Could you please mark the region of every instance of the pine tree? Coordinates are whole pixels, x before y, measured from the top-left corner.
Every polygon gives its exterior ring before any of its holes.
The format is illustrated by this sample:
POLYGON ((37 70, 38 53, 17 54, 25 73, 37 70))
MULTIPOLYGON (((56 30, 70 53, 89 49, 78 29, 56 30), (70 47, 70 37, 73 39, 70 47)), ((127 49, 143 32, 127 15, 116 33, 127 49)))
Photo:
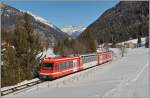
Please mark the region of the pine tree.
POLYGON ((10 43, 7 43, 5 46, 5 50, 3 54, 3 60, 2 58, 3 62, 2 72, 3 70, 2 75, 2 86, 8 85, 12 85, 17 83, 17 78, 15 77, 17 77, 16 73, 17 71, 16 66, 16 62, 15 53, 16 53, 14 48, 13 47, 10 43))
POLYGON ((87 53, 91 53, 96 52, 96 39, 95 41, 94 36, 87 28, 86 32, 87 33, 82 35, 81 33, 81 38, 80 36, 79 40, 86 48, 86 50, 84 50, 86 54, 87 53))
POLYGON ((55 45, 54 49, 54 53, 59 54, 63 54, 61 55, 66 54, 75 54, 73 55, 77 54, 81 54, 90 53, 96 52, 96 45, 97 43, 95 39, 94 38, 94 37, 91 32, 85 32, 87 33, 80 36, 80 37, 76 39, 68 38, 65 39, 60 41, 55 45))
POLYGON ((41 44, 39 38, 39 36, 35 34, 34 35, 33 28, 30 24, 29 20, 29 16, 26 12, 25 14, 24 19, 25 20, 24 27, 24 39, 25 37, 24 45, 25 53, 26 53, 24 57, 25 57, 24 59, 25 63, 24 61, 25 65, 26 63, 25 67, 27 75, 26 76, 27 79, 31 79, 33 77, 32 74, 32 69, 36 67, 37 67, 38 63, 37 59, 36 61, 36 56, 42 49, 41 44))
POLYGON ((25 73, 23 73, 23 69, 22 60, 23 62, 22 57, 23 51, 22 50, 23 48, 22 47, 23 45, 22 40, 24 40, 23 37, 24 39, 23 34, 21 31, 22 31, 19 26, 19 21, 17 17, 16 22, 16 24, 14 32, 13 40, 13 44, 15 48, 16 52, 15 56, 16 60, 16 67, 17 73, 16 73, 18 77, 17 77, 16 81, 17 79, 19 83, 20 82, 24 80, 25 78, 24 79, 25 73))

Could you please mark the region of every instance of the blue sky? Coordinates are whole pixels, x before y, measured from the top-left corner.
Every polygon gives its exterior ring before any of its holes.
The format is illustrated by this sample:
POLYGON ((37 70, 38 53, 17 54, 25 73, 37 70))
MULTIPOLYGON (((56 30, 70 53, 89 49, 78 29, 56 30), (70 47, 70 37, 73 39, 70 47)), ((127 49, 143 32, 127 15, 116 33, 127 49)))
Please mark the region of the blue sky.
POLYGON ((40 16, 47 20, 48 22, 53 24, 60 28, 62 28, 65 26, 71 25, 87 26, 97 19, 103 12, 112 7, 116 5, 119 1, 41 1, 32 1, 26 0, 28 1, 22 0, 24 1, 14 0, 10 0, 5 1, 3 0, 5 3, 11 6, 21 10, 28 11, 29 11, 38 16, 40 16))

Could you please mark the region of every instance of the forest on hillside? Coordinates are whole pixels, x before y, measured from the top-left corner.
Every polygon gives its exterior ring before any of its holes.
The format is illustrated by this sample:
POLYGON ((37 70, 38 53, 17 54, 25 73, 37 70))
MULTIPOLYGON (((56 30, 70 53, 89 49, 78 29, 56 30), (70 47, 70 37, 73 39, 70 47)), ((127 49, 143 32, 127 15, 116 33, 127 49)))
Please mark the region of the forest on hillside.
POLYGON ((25 80, 29 80, 33 78, 33 76, 34 78, 33 69, 38 68, 39 62, 39 58, 35 57, 42 51, 43 47, 41 45, 39 38, 39 36, 33 33, 33 28, 29 21, 30 19, 27 13, 24 16, 24 21, 23 28, 20 28, 19 21, 16 17, 16 23, 14 32, 9 33, 7 32, 2 31, 2 56, 1 77, 1 87, 13 85, 25 80))

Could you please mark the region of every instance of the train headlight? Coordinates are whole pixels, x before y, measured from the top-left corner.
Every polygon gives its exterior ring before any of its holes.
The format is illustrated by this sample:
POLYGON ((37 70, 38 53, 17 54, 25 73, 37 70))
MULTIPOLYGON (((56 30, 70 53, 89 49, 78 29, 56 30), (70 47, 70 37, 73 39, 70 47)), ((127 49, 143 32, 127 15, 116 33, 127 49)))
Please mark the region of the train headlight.
POLYGON ((48 79, 49 76, 47 75, 40 75, 40 79, 48 79))
POLYGON ((49 77, 47 75, 43 75, 44 80, 45 79, 49 77))

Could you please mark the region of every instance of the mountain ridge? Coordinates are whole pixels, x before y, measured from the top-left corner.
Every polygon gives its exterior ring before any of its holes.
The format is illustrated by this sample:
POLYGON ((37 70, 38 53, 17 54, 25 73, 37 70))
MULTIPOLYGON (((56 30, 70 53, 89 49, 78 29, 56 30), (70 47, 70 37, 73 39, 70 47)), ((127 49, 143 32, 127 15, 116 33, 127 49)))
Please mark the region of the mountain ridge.
POLYGON ((63 39, 69 36, 69 35, 60 30, 59 28, 52 24, 49 24, 45 19, 45 21, 45 22, 37 20, 37 18, 42 19, 44 20, 44 18, 42 18, 38 16, 36 16, 30 12, 27 11, 25 12, 10 6, 6 4, 2 4, 2 2, 0 6, 2 10, 1 20, 3 21, 1 21, 2 31, 11 32, 13 32, 15 27, 16 19, 20 20, 19 21, 19 24, 21 24, 20 26, 22 27, 24 22, 23 17, 24 17, 24 13, 28 13, 30 19, 30 23, 34 28, 34 32, 38 34, 40 37, 41 42, 44 44, 51 44, 55 43, 59 40, 63 39))
POLYGON ((147 1, 121 1, 113 7, 107 10, 99 17, 92 23, 87 27, 79 37, 82 38, 82 36, 85 36, 87 32, 92 32, 98 43, 99 44, 106 42, 112 42, 114 43, 124 41, 129 39, 129 38, 133 39, 141 36, 142 37, 148 36, 149 29, 148 24, 149 26, 149 2, 147 1))

